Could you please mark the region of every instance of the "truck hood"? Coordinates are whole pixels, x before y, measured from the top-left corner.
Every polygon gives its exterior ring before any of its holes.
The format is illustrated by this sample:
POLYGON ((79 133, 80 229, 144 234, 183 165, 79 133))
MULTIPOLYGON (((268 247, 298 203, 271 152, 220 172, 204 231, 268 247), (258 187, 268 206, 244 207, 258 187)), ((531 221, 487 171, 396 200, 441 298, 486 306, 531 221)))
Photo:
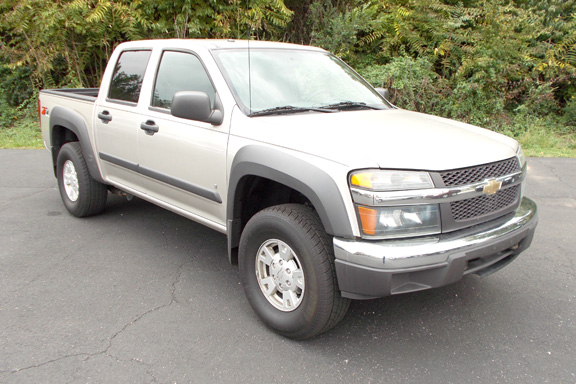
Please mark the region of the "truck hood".
POLYGON ((308 113, 274 116, 267 116, 248 118, 231 133, 253 140, 317 156, 355 168, 370 167, 412 169, 439 171, 466 167, 498 161, 515 156, 518 146, 515 140, 485 129, 447 119, 399 109, 376 111, 345 111, 334 113, 308 113))

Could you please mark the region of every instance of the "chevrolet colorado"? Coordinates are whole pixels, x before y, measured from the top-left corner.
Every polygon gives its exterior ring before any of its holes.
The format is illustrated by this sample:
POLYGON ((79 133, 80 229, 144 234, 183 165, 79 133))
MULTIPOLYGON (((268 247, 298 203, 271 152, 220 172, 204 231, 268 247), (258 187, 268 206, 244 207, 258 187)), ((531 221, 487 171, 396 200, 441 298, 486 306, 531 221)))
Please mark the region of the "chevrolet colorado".
POLYGON ((351 299, 368 299, 444 286, 470 274, 486 275, 507 265, 531 244, 537 222, 537 206, 522 194, 527 167, 521 148, 515 140, 487 130, 451 120, 398 109, 385 99, 385 90, 373 88, 340 59, 319 48, 271 42, 226 40, 157 40, 122 43, 113 53, 98 89, 42 90, 38 101, 44 144, 50 152, 63 204, 72 215, 83 218, 104 211, 108 192, 137 196, 226 234, 230 261, 237 264, 248 301, 263 322, 278 333, 297 340, 313 337, 334 327, 345 315, 351 299))

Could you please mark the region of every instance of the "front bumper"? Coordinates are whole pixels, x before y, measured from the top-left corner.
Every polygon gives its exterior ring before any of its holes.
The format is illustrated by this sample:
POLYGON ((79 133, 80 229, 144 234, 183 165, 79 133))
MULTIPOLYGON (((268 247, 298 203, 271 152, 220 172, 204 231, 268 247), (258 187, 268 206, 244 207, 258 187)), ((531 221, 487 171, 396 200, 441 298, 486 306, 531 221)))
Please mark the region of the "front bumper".
POLYGON ((529 246, 533 238, 538 219, 536 204, 528 198, 523 198, 520 207, 512 214, 504 218, 463 230, 443 235, 412 239, 373 241, 334 238, 335 264, 339 287, 344 297, 355 299, 368 299, 444 286, 457 281, 467 274, 487 275, 505 266, 529 246))

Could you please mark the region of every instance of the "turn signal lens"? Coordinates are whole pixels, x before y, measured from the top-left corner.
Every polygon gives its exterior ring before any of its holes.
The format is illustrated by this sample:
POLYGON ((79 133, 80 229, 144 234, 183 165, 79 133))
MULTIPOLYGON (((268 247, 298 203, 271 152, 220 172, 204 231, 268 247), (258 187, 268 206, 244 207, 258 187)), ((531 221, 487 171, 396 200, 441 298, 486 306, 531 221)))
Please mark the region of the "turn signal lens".
POLYGON ((368 189, 372 189, 372 173, 370 172, 364 172, 360 173, 352 174, 351 179, 351 184, 357 186, 368 189))
POLYGON ((519 146, 517 152, 517 157, 519 161, 520 165, 521 170, 522 169, 526 163, 526 158, 521 147, 522 146, 519 146))
POLYGON ((362 232, 365 234, 374 236, 376 234, 377 218, 377 210, 368 208, 360 206, 359 205, 358 210, 362 228, 362 232))
POLYGON ((430 175, 426 172, 400 171, 377 170, 373 171, 364 171, 353 173, 350 177, 350 185, 375 191, 388 191, 409 190, 435 188, 430 175))
POLYGON ((377 207, 369 208, 362 206, 357 206, 359 218, 362 229, 362 233, 368 237, 379 238, 381 239, 420 236, 440 233, 441 229, 440 218, 440 213, 438 205, 416 205, 412 206, 384 207, 377 207))

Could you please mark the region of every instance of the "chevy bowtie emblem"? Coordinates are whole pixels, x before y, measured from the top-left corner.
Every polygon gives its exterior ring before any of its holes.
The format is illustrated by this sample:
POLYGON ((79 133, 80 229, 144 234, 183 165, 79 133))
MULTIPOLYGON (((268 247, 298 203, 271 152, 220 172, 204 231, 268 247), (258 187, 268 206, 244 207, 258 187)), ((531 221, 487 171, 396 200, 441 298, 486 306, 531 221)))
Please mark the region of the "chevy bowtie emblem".
POLYGON ((483 188, 483 193, 486 194, 490 195, 494 194, 501 189, 502 183, 501 181, 491 180, 487 180, 486 186, 485 184, 483 188))

